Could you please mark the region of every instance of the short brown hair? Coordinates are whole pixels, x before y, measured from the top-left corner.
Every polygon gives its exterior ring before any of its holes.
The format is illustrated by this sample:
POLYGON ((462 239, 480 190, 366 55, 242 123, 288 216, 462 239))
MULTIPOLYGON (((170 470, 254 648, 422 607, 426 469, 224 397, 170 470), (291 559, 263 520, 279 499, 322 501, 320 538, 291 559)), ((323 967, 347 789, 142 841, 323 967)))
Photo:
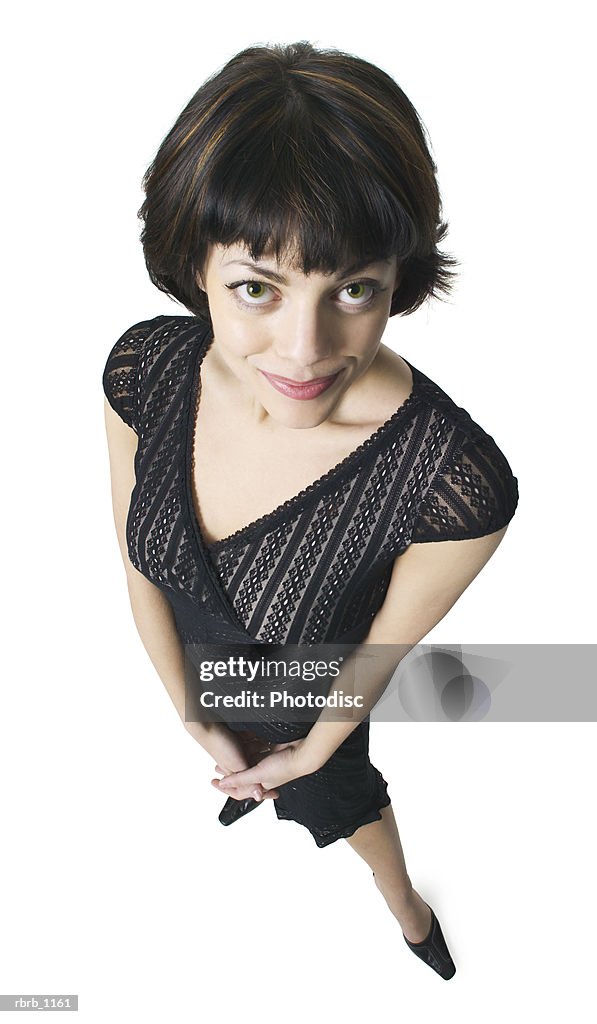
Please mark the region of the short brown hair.
POLYGON ((249 47, 236 55, 196 91, 164 139, 142 180, 146 197, 137 215, 145 223, 140 237, 151 281, 197 316, 208 316, 207 296, 199 287, 195 275, 203 271, 209 243, 245 243, 255 261, 265 252, 280 255, 294 250, 304 273, 316 270, 333 274, 343 267, 397 255, 402 270, 400 284, 393 296, 390 315, 411 313, 428 298, 450 293, 457 259, 437 249, 449 226, 441 218, 441 202, 434 163, 426 141, 426 129, 411 102, 390 75, 363 59, 335 49, 315 49, 308 41, 293 44, 249 47))

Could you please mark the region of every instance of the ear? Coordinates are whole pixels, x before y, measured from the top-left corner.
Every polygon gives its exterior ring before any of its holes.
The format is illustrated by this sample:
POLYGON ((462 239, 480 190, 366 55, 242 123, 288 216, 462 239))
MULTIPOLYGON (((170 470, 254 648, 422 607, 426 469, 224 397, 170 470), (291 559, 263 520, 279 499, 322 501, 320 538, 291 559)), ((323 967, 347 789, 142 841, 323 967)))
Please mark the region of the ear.
POLYGON ((195 277, 196 283, 198 287, 201 291, 205 291, 204 283, 200 271, 196 270, 195 273, 195 277))
POLYGON ((397 264, 395 277, 392 291, 395 292, 399 287, 401 282, 402 276, 402 267, 400 261, 398 261, 397 264))

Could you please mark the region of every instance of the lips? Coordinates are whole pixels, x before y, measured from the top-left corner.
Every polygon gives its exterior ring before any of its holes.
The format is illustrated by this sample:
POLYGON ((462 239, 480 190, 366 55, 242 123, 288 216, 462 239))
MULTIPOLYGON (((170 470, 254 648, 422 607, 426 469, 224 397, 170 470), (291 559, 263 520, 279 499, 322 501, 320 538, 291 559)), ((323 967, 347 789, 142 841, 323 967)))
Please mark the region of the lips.
POLYGON ((308 381, 298 381, 279 375, 268 373, 265 371, 261 371, 267 376, 283 382, 295 387, 311 385, 323 382, 337 376, 338 371, 334 374, 327 375, 323 377, 314 378, 308 381))
POLYGON ((259 370, 274 389, 288 397, 301 401, 316 398, 333 385, 341 373, 341 370, 334 374, 304 382, 297 382, 259 370))

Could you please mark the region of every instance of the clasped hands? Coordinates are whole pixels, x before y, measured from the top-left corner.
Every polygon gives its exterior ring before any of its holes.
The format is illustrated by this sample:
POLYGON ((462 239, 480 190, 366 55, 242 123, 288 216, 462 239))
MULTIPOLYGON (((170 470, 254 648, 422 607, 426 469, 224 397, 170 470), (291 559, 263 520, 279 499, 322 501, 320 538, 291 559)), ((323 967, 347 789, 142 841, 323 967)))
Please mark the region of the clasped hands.
POLYGON ((264 799, 275 799, 279 797, 278 787, 316 769, 308 765, 303 747, 306 740, 302 739, 271 745, 248 732, 242 732, 239 736, 250 767, 234 771, 216 763, 215 769, 223 778, 211 780, 211 784, 227 796, 239 801, 250 798, 260 801, 264 799))

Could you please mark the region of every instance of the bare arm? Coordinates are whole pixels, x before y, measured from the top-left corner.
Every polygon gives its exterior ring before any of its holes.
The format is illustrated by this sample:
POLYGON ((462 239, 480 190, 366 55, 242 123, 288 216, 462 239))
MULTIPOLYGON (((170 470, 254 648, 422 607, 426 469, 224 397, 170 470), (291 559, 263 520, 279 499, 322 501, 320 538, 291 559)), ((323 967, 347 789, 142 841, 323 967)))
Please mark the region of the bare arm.
MULTIPOLYGON (((138 571, 129 558, 126 540, 126 522, 134 482, 134 458, 137 447, 137 436, 134 430, 125 423, 104 398, 104 413, 109 456, 113 512, 118 542, 125 570, 132 613, 139 635, 153 665, 165 687, 187 732, 227 771, 242 771, 255 761, 247 758, 247 745, 222 723, 203 723, 196 721, 185 722, 185 650, 177 630, 173 612, 165 595, 138 571)), ((267 796, 274 798, 279 794, 273 789, 267 796)))
POLYGON ((125 424, 104 399, 104 412, 109 454, 113 512, 119 547, 125 570, 130 602, 135 624, 148 655, 166 688, 183 723, 185 711, 184 662, 184 649, 176 630, 173 612, 164 594, 138 571, 130 561, 126 543, 125 528, 131 494, 134 484, 134 457, 137 446, 137 434, 125 424))

